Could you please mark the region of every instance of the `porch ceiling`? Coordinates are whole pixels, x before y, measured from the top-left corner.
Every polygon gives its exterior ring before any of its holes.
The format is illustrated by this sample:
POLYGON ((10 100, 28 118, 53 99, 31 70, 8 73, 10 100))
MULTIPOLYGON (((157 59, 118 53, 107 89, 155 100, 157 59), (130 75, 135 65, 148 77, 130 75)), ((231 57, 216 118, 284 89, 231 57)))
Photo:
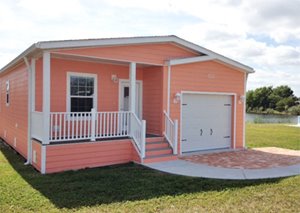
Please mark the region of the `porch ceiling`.
MULTIPOLYGON (((91 56, 81 55, 74 54, 70 54, 55 52, 51 52, 51 56, 55 58, 71 60, 81 61, 98 63, 102 63, 118 65, 125 66, 129 66, 129 65, 132 61, 121 60, 117 59, 107 58, 91 56)), ((152 66, 164 66, 161 64, 155 64, 145 63, 141 62, 143 63, 136 63, 138 69, 139 68, 140 68, 152 66)))

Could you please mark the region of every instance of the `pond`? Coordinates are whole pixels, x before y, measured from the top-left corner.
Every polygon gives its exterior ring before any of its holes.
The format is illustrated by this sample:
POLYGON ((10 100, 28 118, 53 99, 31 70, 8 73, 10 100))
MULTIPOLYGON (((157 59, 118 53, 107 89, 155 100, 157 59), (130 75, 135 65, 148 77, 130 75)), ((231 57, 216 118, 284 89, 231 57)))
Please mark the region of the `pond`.
POLYGON ((262 114, 246 113, 246 122, 255 123, 286 123, 297 124, 298 122, 298 116, 290 115, 278 115, 266 114, 262 114))

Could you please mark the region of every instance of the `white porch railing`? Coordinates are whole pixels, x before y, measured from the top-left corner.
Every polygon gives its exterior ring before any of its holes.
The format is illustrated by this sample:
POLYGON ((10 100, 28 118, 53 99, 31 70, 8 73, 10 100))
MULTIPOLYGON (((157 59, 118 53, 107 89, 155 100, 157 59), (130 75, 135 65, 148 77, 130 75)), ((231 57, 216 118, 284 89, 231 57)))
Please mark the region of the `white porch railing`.
POLYGON ((129 126, 130 112, 96 112, 92 110, 91 112, 50 112, 50 134, 49 140, 50 142, 82 140, 90 139, 90 140, 94 141, 97 139, 107 138, 124 137, 129 137, 129 126))
POLYGON ((140 154, 140 157, 143 158, 145 157, 145 143, 146 129, 146 125, 145 120, 140 121, 136 115, 135 113, 131 113, 131 121, 130 119, 131 125, 131 135, 140 154))
MULTIPOLYGON (((126 111, 110 112, 97 112, 93 110, 90 112, 50 112, 50 124, 49 141, 52 142, 78 141, 83 140, 89 140, 94 141, 97 139, 113 138, 124 137, 132 137, 134 144, 138 150, 139 153, 142 158, 145 156, 145 139, 146 135, 145 128, 145 121, 140 121, 134 113, 126 111)), ((35 119, 34 117, 34 123, 38 125, 35 120, 40 119, 37 114, 35 119)), ((42 124, 43 123, 39 122, 42 131, 42 124)))
POLYGON ((174 120, 174 123, 171 119, 168 114, 164 111, 165 127, 164 135, 166 139, 172 148, 173 150, 173 154, 177 154, 177 143, 178 127, 178 120, 174 120))

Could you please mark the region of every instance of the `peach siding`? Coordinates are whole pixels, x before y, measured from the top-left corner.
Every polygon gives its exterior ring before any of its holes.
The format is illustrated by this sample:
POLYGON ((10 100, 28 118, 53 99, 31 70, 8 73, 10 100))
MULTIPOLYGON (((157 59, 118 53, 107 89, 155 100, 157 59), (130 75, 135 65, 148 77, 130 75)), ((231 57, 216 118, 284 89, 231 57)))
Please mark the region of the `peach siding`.
MULTIPOLYGON (((129 79, 129 67, 109 64, 93 63, 52 58, 51 61, 51 111, 54 112, 66 111, 67 83, 67 72, 72 72, 97 74, 98 88, 98 104, 97 102, 98 111, 119 111, 119 84, 111 82, 111 75, 116 74, 119 79, 129 79)), ((163 99, 162 95, 163 77, 162 67, 149 67, 145 68, 138 68, 137 73, 137 79, 143 81, 143 117, 147 122, 147 133, 160 134, 162 133, 162 125, 161 121, 163 109, 162 110, 163 99)), ((36 67, 36 111, 42 111, 42 79, 41 60, 38 60, 36 67)))
POLYGON ((147 123, 146 124, 147 133, 156 134, 162 134, 162 124, 161 122, 163 109, 162 111, 163 97, 163 92, 162 94, 163 86, 163 74, 162 67, 150 67, 144 69, 143 79, 144 83, 143 85, 144 89, 143 98, 144 98, 143 105, 143 119, 145 119, 147 123))
MULTIPOLYGON (((129 79, 129 67, 127 66, 114 65, 110 64, 92 63, 79 61, 65 60, 55 58, 51 58, 51 112, 62 112, 66 111, 67 83, 67 72, 97 74, 98 88, 98 101, 97 105, 98 107, 98 111, 118 111, 119 101, 119 84, 112 82, 111 77, 112 74, 116 74, 119 79, 129 79)), ((36 85, 36 111, 40 111, 42 107, 42 70, 37 68, 36 73, 37 80, 36 85)), ((143 74, 142 70, 138 68, 137 73, 137 79, 142 81, 143 74)), ((38 67, 39 62, 37 62, 38 67)))
POLYGON ((40 142, 36 141, 37 140, 32 140, 32 164, 37 170, 41 171, 41 146, 40 142), (36 162, 33 162, 34 158, 34 150, 36 153, 36 162))
POLYGON ((131 162, 133 159, 133 153, 136 152, 130 140, 128 139, 124 140, 106 141, 100 142, 91 142, 67 144, 53 145, 48 145, 46 149, 46 173, 50 173, 62 171, 67 170, 72 170, 95 167, 111 165, 131 162))
POLYGON ((81 55, 86 56, 90 56, 106 58, 117 60, 130 61, 141 63, 146 63, 163 65, 165 61, 169 59, 191 57, 200 55, 193 52, 183 48, 181 48, 173 44, 146 44, 142 45, 118 46, 103 47, 91 48, 86 48, 63 50, 58 51, 64 53, 81 55))
MULTIPOLYGON (((176 93, 182 91, 188 91, 211 92, 217 92, 236 93, 238 97, 244 94, 244 73, 233 69, 229 67, 222 64, 215 62, 211 61, 209 62, 205 62, 182 65, 172 66, 171 77, 171 93, 170 102, 171 118, 180 120, 180 104, 173 104, 173 98, 176 93)), ((243 144, 243 103, 237 103, 236 108, 236 140, 237 148, 242 148, 243 144)), ((179 144, 180 142, 180 124, 179 126, 179 144)))
POLYGON ((27 158, 27 135, 28 109, 27 105, 28 101, 28 73, 25 65, 21 64, 9 72, 4 73, 0 75, 1 94, 0 113, 0 137, 4 139, 4 140, 24 157, 27 158), (8 79, 10 82, 10 102, 9 106, 6 106, 6 82, 8 79), (16 139, 16 145, 14 142, 16 139))

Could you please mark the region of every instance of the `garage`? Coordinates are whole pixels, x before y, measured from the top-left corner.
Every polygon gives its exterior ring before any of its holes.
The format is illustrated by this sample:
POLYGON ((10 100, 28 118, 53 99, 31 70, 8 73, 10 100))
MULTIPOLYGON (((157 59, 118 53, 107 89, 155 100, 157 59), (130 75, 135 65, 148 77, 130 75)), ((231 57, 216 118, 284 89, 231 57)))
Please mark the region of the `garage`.
POLYGON ((204 150, 219 149, 230 148, 232 139, 232 95, 216 94, 187 94, 182 94, 182 152, 191 152, 204 150))

